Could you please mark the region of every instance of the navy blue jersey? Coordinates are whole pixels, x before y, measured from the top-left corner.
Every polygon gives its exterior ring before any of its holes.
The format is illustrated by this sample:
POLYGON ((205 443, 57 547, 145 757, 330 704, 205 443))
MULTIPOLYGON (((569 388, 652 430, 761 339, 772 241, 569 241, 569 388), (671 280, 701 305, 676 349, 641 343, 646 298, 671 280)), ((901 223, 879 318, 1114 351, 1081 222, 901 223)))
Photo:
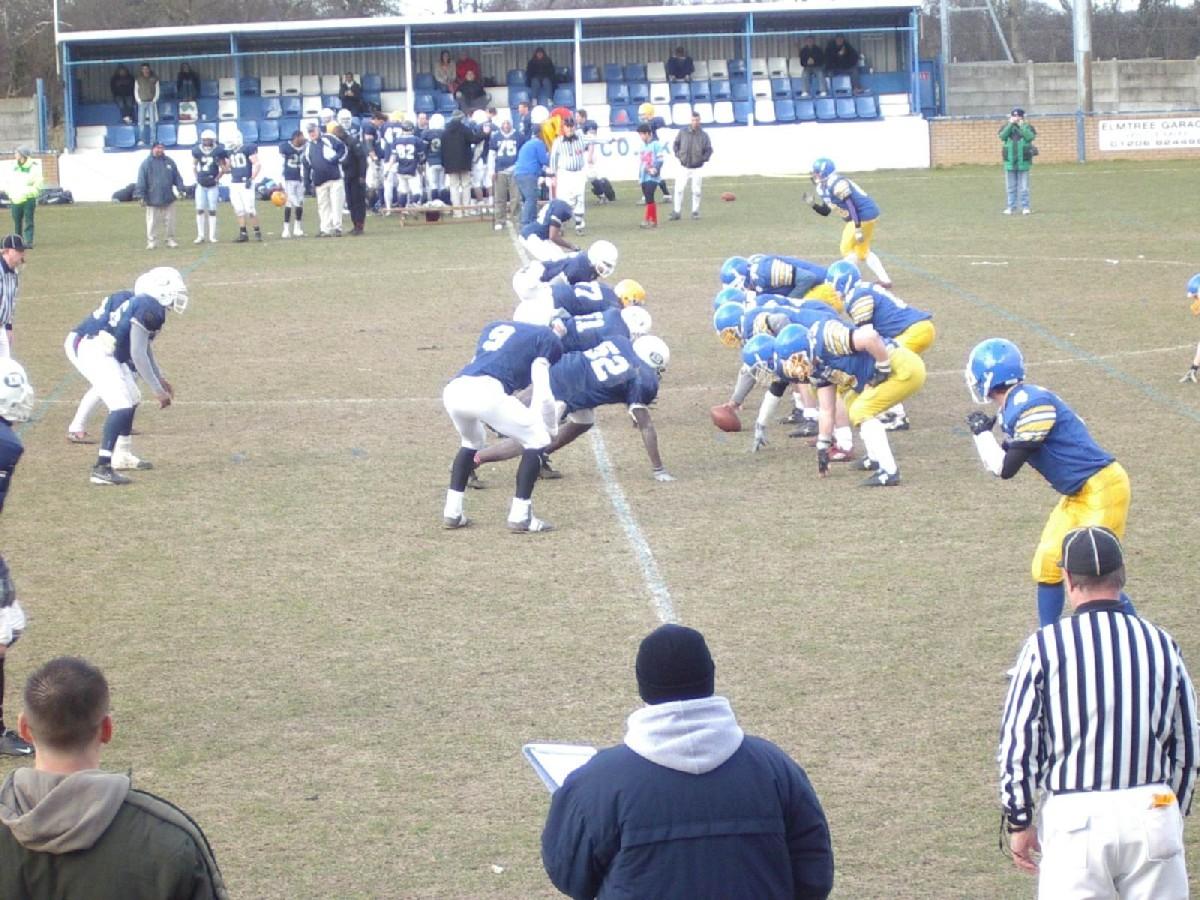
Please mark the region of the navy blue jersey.
POLYGON ((103 322, 107 322, 110 316, 119 309, 122 304, 134 296, 132 291, 121 290, 113 293, 106 297, 88 317, 78 326, 74 330, 76 334, 96 334, 103 322))
POLYGON ((630 333, 619 309, 610 307, 600 311, 578 316, 570 316, 562 322, 566 328, 566 333, 562 340, 564 352, 575 352, 589 349, 609 338, 615 337, 630 338, 630 333))
POLYGON ((20 440, 7 421, 0 419, 0 510, 2 510, 12 478, 14 470, 23 453, 23 446, 20 440))
POLYGON ((553 365, 562 355, 562 344, 558 336, 548 327, 508 321, 496 321, 485 326, 479 338, 474 358, 459 372, 459 376, 490 376, 501 382, 506 393, 511 394, 531 385, 530 367, 536 359, 544 357, 553 365))
POLYGON ((212 187, 217 185, 221 175, 222 163, 228 159, 228 154, 224 147, 218 144, 206 148, 202 142, 192 149, 195 170, 198 184, 203 187, 212 187))
POLYGON ((515 164, 520 141, 518 134, 514 131, 510 131, 507 135, 500 131, 493 131, 490 140, 490 147, 494 157, 495 172, 503 172, 512 169, 515 164))
POLYGON ((621 303, 615 292, 605 284, 597 282, 586 282, 573 285, 561 282, 554 282, 550 285, 555 308, 564 310, 569 316, 579 316, 602 311, 611 308, 621 309, 621 303))
POLYGON ((541 278, 542 282, 563 281, 572 284, 595 281, 599 275, 588 258, 586 252, 577 252, 560 259, 545 263, 541 278))
POLYGON ((556 400, 565 403, 569 412, 603 405, 620 403, 632 406, 647 406, 656 398, 659 382, 658 375, 638 358, 629 339, 625 337, 612 337, 587 350, 564 354, 559 362, 553 365, 550 372, 551 389, 556 400))
POLYGON ((388 145, 389 155, 389 162, 394 163, 398 174, 404 176, 413 176, 417 174, 419 165, 424 161, 424 143, 414 134, 401 133, 388 145))
POLYGON ((284 181, 302 181, 301 165, 304 149, 304 145, 298 148, 293 145, 290 139, 279 144, 279 150, 283 165, 282 172, 284 181))
POLYGON ((244 144, 230 151, 229 156, 231 171, 231 183, 236 184, 244 184, 248 186, 252 184, 254 164, 253 158, 258 154, 258 147, 253 144, 244 144))
POLYGON ((429 165, 436 166, 442 166, 442 143, 443 129, 427 129, 421 136, 425 149, 425 156, 429 165))
POLYGON ((554 199, 539 211, 536 219, 522 229, 521 234, 524 237, 535 235, 544 240, 549 240, 551 226, 556 226, 561 229, 573 219, 573 206, 562 199, 554 199))
POLYGON ((152 338, 165 325, 166 309, 155 299, 147 295, 131 295, 105 318, 101 319, 90 317, 80 324, 77 332, 84 336, 93 336, 103 332, 111 334, 114 340, 113 357, 120 363, 131 364, 130 334, 135 321, 147 330, 152 338))

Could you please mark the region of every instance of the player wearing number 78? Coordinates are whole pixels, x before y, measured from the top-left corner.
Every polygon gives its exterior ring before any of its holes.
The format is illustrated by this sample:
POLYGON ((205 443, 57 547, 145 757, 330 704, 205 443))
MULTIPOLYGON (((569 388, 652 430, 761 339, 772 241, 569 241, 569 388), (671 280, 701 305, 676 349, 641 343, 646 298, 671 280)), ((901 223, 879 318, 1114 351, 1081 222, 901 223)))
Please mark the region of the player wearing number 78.
POLYGON ((478 340, 475 356, 443 390, 443 404, 461 438, 461 446, 454 460, 444 510, 443 524, 450 530, 468 525, 463 509, 464 493, 475 464, 475 453, 484 448, 486 437, 485 425, 518 442, 522 450, 515 491, 508 518, 508 528, 515 533, 533 533, 552 530, 551 525, 533 515, 531 499, 541 463, 540 453, 558 430, 555 403, 550 387, 549 367, 562 356, 561 334, 546 326, 498 320, 486 325, 478 340), (528 408, 512 395, 532 385, 532 399, 528 408))

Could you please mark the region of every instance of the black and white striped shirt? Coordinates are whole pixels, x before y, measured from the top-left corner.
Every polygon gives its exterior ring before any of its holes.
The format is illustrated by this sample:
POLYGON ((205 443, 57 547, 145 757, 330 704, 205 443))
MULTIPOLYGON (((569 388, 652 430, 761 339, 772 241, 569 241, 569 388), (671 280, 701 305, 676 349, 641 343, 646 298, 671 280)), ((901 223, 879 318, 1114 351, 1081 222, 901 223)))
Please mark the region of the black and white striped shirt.
POLYGON ((7 327, 12 324, 19 284, 19 277, 16 271, 10 268, 4 260, 0 257, 0 327, 7 327))
POLYGON ((585 144, 576 134, 569 138, 560 136, 554 140, 549 156, 549 168, 552 174, 561 171, 582 171, 585 166, 585 144))
POLYGON ((1195 691, 1176 642, 1165 631, 1137 617, 1120 612, 1115 601, 1086 603, 1075 615, 1040 629, 1025 642, 1006 700, 998 755, 1001 803, 1012 825, 1030 825, 1038 790, 1052 794, 1123 789, 1150 784, 1168 784, 1175 791, 1181 810, 1187 815, 1198 773, 1200 748, 1195 691))

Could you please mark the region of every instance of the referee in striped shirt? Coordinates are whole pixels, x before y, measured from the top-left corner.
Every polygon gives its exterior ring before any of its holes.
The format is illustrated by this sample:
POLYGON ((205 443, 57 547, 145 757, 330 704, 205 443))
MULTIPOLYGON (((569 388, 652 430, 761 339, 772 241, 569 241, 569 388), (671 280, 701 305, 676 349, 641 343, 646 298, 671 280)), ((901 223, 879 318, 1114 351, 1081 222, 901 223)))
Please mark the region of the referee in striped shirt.
POLYGON ((0 358, 7 358, 11 356, 10 340, 16 303, 19 287, 19 270, 25 260, 26 244, 19 234, 10 234, 0 239, 0 358))
POLYGON ((1095 526, 1073 530, 1064 537, 1061 563, 1072 616, 1041 628, 1024 643, 1005 704, 999 747, 1000 793, 1015 865, 1038 875, 1040 900, 1083 898, 1170 900, 1189 896, 1182 840, 1183 816, 1188 813, 1198 773, 1200 745, 1194 689, 1176 642, 1165 631, 1123 610, 1119 597, 1126 578, 1120 539, 1109 529, 1095 526), (1038 792, 1044 792, 1036 823, 1034 813, 1038 792))
POLYGON ((555 198, 564 200, 572 206, 576 234, 583 234, 585 229, 586 180, 585 169, 586 162, 585 143, 577 133, 575 117, 567 115, 560 123, 561 132, 550 148, 548 169, 555 179, 555 198))

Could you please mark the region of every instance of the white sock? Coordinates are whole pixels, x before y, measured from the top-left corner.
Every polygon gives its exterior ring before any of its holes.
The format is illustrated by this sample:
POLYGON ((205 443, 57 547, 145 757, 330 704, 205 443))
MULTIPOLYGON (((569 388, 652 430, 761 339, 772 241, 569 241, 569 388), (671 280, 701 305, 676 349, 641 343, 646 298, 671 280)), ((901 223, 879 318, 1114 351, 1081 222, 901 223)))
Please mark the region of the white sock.
POLYGON ((867 253, 866 263, 876 275, 879 281, 887 282, 891 281, 882 263, 877 254, 872 251, 867 253))
POLYGON ((834 428, 834 437, 835 443, 838 449, 849 452, 853 449, 853 436, 852 429, 848 426, 840 426, 834 428))
POLYGON ((209 214, 208 220, 209 236, 210 241, 216 242, 217 228, 217 220, 215 214, 209 214))
POLYGON ((532 518, 531 505, 531 500, 528 499, 524 500, 514 497, 512 500, 508 521, 516 523, 523 522, 532 518))
POLYGON ((118 436, 115 444, 114 455, 121 456, 132 455, 131 444, 131 436, 128 435, 118 436))
POLYGON ((902 403, 897 403, 886 412, 898 418, 904 418, 906 415, 904 407, 902 403))
POLYGON ((205 234, 205 213, 201 212, 196 215, 197 227, 197 238, 204 238, 205 234))
POLYGON ((889 444, 886 431, 882 423, 877 418, 870 418, 863 422, 860 428, 860 433, 867 451, 869 458, 878 463, 881 470, 892 475, 897 474, 897 466, 889 444))
POLYGON ((457 518, 463 514, 464 493, 452 490, 447 490, 444 514, 445 518, 457 518))

